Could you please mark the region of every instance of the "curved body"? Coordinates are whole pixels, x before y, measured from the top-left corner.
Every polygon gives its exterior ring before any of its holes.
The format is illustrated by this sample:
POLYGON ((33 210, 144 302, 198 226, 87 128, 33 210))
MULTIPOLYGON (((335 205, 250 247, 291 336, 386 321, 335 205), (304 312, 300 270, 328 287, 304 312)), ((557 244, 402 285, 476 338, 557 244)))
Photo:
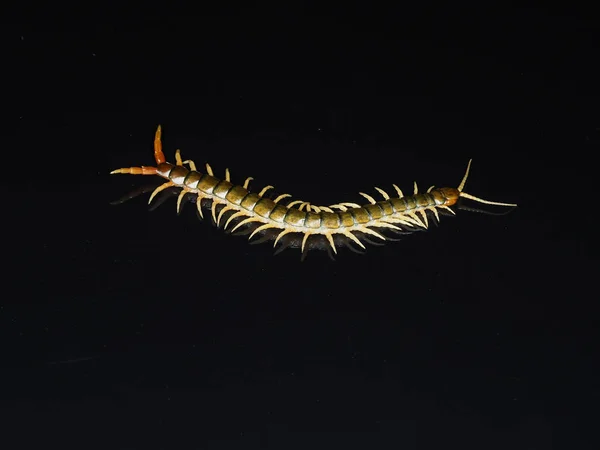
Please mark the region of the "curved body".
POLYGON ((336 252, 335 237, 341 236, 365 248, 358 236, 369 235, 385 241, 385 236, 374 229, 386 229, 396 231, 409 231, 428 228, 428 212, 439 220, 438 210, 453 212, 450 208, 462 197, 488 204, 504 206, 517 206, 513 204, 485 201, 463 192, 471 162, 459 187, 429 188, 425 193, 419 193, 415 182, 413 195, 407 196, 394 184, 397 196, 391 196, 380 188, 374 188, 383 196, 383 200, 377 201, 368 194, 359 193, 369 201, 363 205, 350 202, 344 202, 328 206, 315 206, 299 200, 282 202, 290 194, 283 194, 274 199, 266 198, 265 194, 272 186, 265 187, 258 193, 251 192, 248 187, 251 178, 246 179, 242 186, 231 183, 229 170, 226 169, 224 180, 217 178, 207 163, 205 173, 198 171, 193 161, 183 161, 177 149, 175 164, 166 162, 162 150, 160 125, 155 134, 155 151, 156 167, 134 167, 118 169, 110 173, 118 173, 142 175, 157 175, 168 181, 154 190, 149 202, 162 190, 172 187, 182 188, 177 203, 178 211, 184 197, 188 194, 195 195, 198 211, 202 217, 202 202, 205 198, 211 202, 212 216, 218 226, 225 214, 229 213, 224 228, 234 220, 238 220, 234 230, 246 224, 258 225, 250 236, 269 230, 276 230, 274 247, 283 236, 292 233, 299 233, 303 236, 301 246, 303 252, 309 237, 316 235, 324 236, 332 250, 336 252))

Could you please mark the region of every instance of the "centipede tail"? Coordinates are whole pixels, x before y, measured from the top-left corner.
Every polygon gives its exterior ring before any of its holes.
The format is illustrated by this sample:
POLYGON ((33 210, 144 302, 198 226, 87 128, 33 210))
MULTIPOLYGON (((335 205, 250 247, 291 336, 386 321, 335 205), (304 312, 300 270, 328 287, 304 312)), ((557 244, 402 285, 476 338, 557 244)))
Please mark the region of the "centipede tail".
POLYGON ((317 206, 301 200, 290 200, 291 194, 282 194, 273 199, 268 197, 268 191, 274 188, 270 185, 266 186, 257 193, 250 191, 249 184, 252 178, 248 176, 242 186, 232 183, 230 171, 226 168, 224 179, 218 178, 208 163, 205 172, 200 172, 192 160, 182 160, 179 149, 175 154, 175 164, 167 162, 162 150, 161 127, 157 127, 154 142, 154 155, 157 167, 145 166, 115 169, 110 174, 157 175, 166 181, 154 189, 149 199, 150 204, 160 194, 173 187, 180 189, 176 205, 178 214, 187 198, 194 200, 200 218, 204 218, 203 207, 210 207, 210 217, 218 228, 223 222, 223 229, 235 234, 241 232, 247 235, 257 243, 272 240, 274 248, 279 244, 276 254, 286 247, 300 247, 303 259, 307 251, 317 248, 326 249, 329 253, 337 254, 338 246, 345 246, 356 252, 365 251, 365 243, 375 244, 393 240, 388 234, 405 234, 428 229, 431 223, 438 224, 442 214, 456 214, 452 208, 462 198, 488 205, 516 208, 516 204, 488 201, 463 192, 469 174, 472 160, 468 163, 466 171, 458 187, 429 188, 424 192, 420 192, 415 181, 412 195, 405 196, 399 187, 393 184, 396 195, 391 195, 379 186, 374 188, 384 199, 379 201, 365 192, 358 193, 369 202, 362 205, 352 202, 342 202, 327 206, 317 206))

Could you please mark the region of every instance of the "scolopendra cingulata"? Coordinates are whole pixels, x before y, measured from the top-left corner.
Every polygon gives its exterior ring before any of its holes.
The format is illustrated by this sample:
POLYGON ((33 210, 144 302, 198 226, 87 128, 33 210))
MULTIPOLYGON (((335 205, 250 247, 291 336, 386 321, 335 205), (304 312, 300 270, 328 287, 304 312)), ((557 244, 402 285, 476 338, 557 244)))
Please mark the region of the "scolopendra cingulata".
POLYGON ((451 208, 462 198, 489 205, 516 207, 516 204, 487 201, 464 192, 472 160, 468 164, 463 179, 457 188, 446 187, 438 188, 432 186, 424 193, 419 193, 415 181, 413 195, 405 196, 397 185, 392 184, 398 196, 391 196, 382 189, 374 187, 383 196, 383 200, 377 201, 368 194, 360 193, 369 202, 362 206, 353 202, 343 202, 328 206, 315 206, 300 200, 281 202, 292 196, 283 193, 274 199, 265 197, 265 193, 274 186, 266 186, 258 193, 249 192, 249 182, 253 179, 249 176, 242 186, 232 184, 228 168, 223 180, 215 177, 210 165, 206 163, 206 173, 199 172, 192 160, 183 161, 178 149, 175 154, 175 164, 167 162, 162 149, 160 124, 155 132, 154 151, 156 167, 146 166, 115 169, 110 174, 157 175, 168 180, 153 190, 148 203, 152 202, 158 193, 170 187, 181 188, 177 201, 178 213, 184 198, 187 194, 193 194, 199 215, 203 218, 202 201, 209 202, 213 220, 218 227, 225 215, 229 213, 224 225, 225 230, 233 221, 237 222, 232 232, 245 225, 254 225, 248 240, 259 233, 263 233, 263 240, 274 239, 274 247, 286 237, 299 235, 303 239, 290 240, 284 247, 294 243, 301 248, 303 256, 308 248, 312 248, 308 238, 325 238, 324 246, 337 254, 336 242, 346 244, 353 243, 365 250, 364 242, 370 242, 369 235, 383 241, 390 239, 382 234, 382 229, 400 233, 429 228, 429 218, 439 222, 439 213, 455 213, 451 208))

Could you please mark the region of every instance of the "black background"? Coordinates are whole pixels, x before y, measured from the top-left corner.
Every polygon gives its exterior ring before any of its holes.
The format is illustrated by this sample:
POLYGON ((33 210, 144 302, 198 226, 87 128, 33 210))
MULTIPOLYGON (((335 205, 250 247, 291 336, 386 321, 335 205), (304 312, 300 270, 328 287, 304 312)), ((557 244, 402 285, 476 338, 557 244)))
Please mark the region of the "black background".
POLYGON ((457 5, 383 8, 352 3, 337 7, 291 1, 283 5, 182 9, 171 6, 116 7, 103 5, 23 9, 3 19, 3 292, 0 307, 3 448, 31 448, 32 443, 74 448, 468 448, 505 449, 594 448, 591 432, 598 419, 596 251, 583 236, 595 226, 595 161, 599 151, 598 24, 589 11, 457 5), (469 158, 475 159, 466 192, 492 200, 520 204, 508 216, 492 216, 463 212, 433 228, 382 247, 370 247, 365 256, 341 251, 334 263, 322 252, 311 253, 301 264, 297 248, 273 257, 270 245, 252 246, 197 219, 191 206, 176 216, 174 199, 149 213, 146 194, 116 207, 109 204, 150 179, 107 175, 114 168, 153 164, 152 139, 160 122, 168 161, 178 147, 200 166, 209 161, 220 177, 229 166, 234 182, 253 176, 255 189, 268 184, 317 204, 360 200, 357 191, 372 192, 375 185, 389 190, 393 182, 410 193, 414 179, 422 186, 458 186, 469 158))

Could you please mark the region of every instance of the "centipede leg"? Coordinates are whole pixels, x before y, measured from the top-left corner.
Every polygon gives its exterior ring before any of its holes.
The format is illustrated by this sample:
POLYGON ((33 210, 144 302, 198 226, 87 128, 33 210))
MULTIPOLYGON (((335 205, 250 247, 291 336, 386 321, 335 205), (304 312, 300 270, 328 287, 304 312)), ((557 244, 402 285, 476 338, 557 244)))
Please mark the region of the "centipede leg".
POLYGON ((302 240, 301 247, 301 251, 303 254, 305 250, 305 246, 308 239, 311 234, 310 232, 305 232, 302 240))
POLYGON ((148 204, 150 204, 156 195, 165 189, 169 188, 170 187, 175 186, 175 182, 170 181, 161 185, 154 190, 149 199, 148 204))
POLYGON ((178 195, 178 192, 175 190, 165 190, 156 196, 149 208, 149 211, 153 211, 160 207, 163 204, 170 198, 174 195, 178 195))
POLYGON ((183 165, 188 164, 190 168, 190 170, 195 171, 197 171, 197 169, 194 161, 190 160, 189 159, 184 161, 181 156, 181 151, 177 148, 175 155, 176 161, 176 165, 181 166, 185 166, 183 165))
MULTIPOLYGON (((337 254, 337 250, 335 244, 334 239, 331 233, 326 233, 325 235, 331 248, 335 254, 337 254)), ((329 247, 327 247, 327 248, 329 252, 329 247)))
POLYGON ((203 196, 199 195, 197 195, 196 204, 196 208, 197 212, 201 219, 204 219, 202 208, 202 204, 203 196))
POLYGON ((184 198, 188 193, 190 193, 189 189, 185 188, 183 188, 179 194, 177 200, 177 214, 180 214, 181 210, 181 205, 184 198))
POLYGON ((182 166, 184 164, 188 164, 191 170, 193 171, 197 171, 197 168, 194 161, 189 159, 182 162, 182 166))
POLYGON ((219 202, 215 199, 212 200, 211 209, 211 213, 213 221, 213 222, 215 225, 217 224, 216 211, 219 202))
POLYGON ((183 166, 183 162, 182 160, 180 148, 175 151, 175 161, 177 166, 183 166))
POLYGON ((225 212, 229 211, 234 210, 234 208, 228 204, 226 205, 220 210, 216 221, 216 226, 219 227, 220 222, 225 212))
POLYGON ((279 227, 271 224, 264 224, 260 226, 259 226, 256 228, 254 230, 251 234, 248 239, 250 240, 255 234, 259 233, 268 229, 278 228, 279 227))
POLYGON ((265 235, 259 238, 249 242, 250 245, 255 245, 264 243, 270 240, 271 238, 272 237, 266 234, 265 235))
POLYGON ((166 160, 162 149, 161 134, 161 127, 159 124, 155 133, 154 146, 154 155, 157 165, 164 163, 166 160))

